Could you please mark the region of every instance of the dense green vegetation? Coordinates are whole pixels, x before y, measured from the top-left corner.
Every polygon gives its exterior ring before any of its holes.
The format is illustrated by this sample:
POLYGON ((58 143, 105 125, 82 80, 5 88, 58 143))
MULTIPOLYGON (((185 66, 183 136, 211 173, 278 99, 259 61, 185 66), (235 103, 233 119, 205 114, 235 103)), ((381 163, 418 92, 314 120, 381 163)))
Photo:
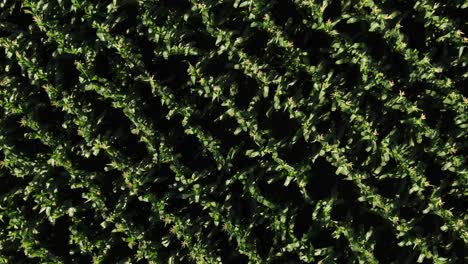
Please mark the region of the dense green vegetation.
POLYGON ((380 1, 296 0, 124 0, 102 1, 80 0, 0 0, 0 263, 376 263, 465 263, 468 239, 468 169, 467 28, 467 2, 457 0, 380 1))

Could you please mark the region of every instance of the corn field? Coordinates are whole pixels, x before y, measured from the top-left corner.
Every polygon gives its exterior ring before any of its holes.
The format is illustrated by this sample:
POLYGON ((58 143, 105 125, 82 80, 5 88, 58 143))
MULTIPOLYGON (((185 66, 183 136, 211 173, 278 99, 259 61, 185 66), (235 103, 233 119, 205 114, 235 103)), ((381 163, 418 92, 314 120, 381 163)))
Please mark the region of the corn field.
POLYGON ((459 0, 340 0, 101 0, 0 0, 0 263, 434 263, 467 263, 468 241, 468 103, 467 2, 459 0))

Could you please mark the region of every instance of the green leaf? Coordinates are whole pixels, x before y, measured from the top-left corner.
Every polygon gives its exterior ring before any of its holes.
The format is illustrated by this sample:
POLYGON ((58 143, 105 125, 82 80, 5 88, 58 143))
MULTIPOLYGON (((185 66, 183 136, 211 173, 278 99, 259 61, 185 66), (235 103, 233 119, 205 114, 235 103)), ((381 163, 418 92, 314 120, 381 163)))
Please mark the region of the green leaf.
POLYGON ((284 181, 284 186, 288 186, 290 183, 292 179, 293 181, 293 177, 291 176, 287 176, 285 182, 284 181))
POLYGON ((268 86, 264 86, 263 89, 263 97, 266 98, 268 97, 269 91, 269 87, 268 86))

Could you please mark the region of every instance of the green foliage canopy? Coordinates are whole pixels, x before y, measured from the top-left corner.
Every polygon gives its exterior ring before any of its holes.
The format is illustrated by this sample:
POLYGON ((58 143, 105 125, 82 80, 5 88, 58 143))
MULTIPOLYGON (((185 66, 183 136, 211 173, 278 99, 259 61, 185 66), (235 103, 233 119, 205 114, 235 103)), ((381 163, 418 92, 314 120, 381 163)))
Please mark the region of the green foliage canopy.
POLYGON ((468 249, 467 200, 468 169, 466 160, 468 147, 466 20, 467 3, 458 0, 438 1, 238 0, 218 1, 196 0, 124 0, 102 1, 78 0, 0 0, 0 263, 403 263, 463 263, 468 249))

